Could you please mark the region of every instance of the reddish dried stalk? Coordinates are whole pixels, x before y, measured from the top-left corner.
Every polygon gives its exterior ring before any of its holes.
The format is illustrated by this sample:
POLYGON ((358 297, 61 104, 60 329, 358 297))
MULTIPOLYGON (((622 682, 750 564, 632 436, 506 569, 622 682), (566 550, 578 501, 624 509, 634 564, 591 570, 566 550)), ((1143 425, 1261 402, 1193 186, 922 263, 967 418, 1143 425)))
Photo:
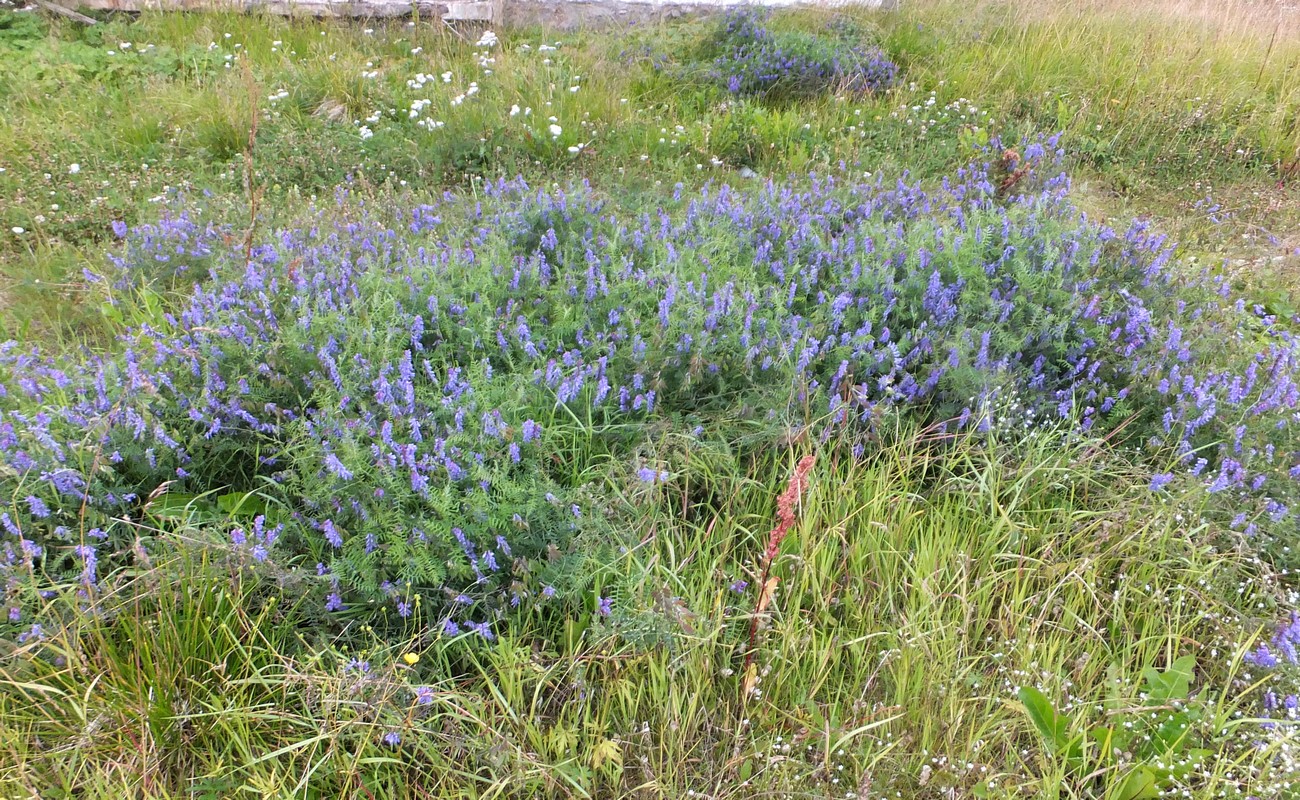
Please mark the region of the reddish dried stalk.
POLYGON ((783 541, 797 521, 799 505, 807 489, 809 476, 815 461, 815 455, 809 454, 802 458, 791 473, 786 487, 777 500, 777 522, 769 535, 768 542, 761 561, 762 569, 755 606, 751 619, 746 656, 742 675, 746 677, 755 657, 757 632, 759 619, 771 597, 771 591, 768 587, 771 569, 783 541))

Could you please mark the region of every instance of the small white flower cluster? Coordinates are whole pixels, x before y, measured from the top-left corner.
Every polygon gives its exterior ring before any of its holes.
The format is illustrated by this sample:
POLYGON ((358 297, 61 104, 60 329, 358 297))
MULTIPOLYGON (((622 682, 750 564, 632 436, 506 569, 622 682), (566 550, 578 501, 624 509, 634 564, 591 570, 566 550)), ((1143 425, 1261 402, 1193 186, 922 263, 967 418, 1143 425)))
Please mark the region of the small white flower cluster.
MULTIPOLYGON (((405 81, 406 86, 413 94, 405 99, 406 109, 377 110, 362 122, 355 122, 360 136, 366 140, 373 136, 381 119, 397 122, 404 120, 430 132, 445 127, 445 121, 429 118, 429 114, 447 113, 448 108, 453 109, 464 104, 482 91, 478 81, 470 81, 465 89, 443 101, 432 90, 432 83, 452 84, 456 77, 450 69, 441 73, 419 72, 405 81)), ((585 119, 578 122, 583 129, 578 135, 586 141, 576 142, 563 141, 564 130, 558 118, 552 115, 544 132, 533 130, 565 146, 568 152, 575 155, 583 151, 597 135, 596 126, 585 119)), ((496 63, 496 51, 503 45, 495 32, 486 30, 474 44, 474 56, 483 76, 492 76, 496 63)), ((567 90, 571 95, 580 91, 582 76, 572 75, 550 85, 551 93, 567 90)), ((520 52, 555 53, 561 46, 561 41, 548 44, 530 45, 525 43, 511 49, 520 52)), ((527 118, 533 116, 533 107, 511 102, 507 107, 509 118, 520 117, 527 118)), ((376 61, 366 62, 363 78, 372 79, 381 76, 376 61)), ((423 48, 410 48, 412 55, 418 55, 423 48)), ((546 99, 543 105, 549 108, 553 103, 546 99)), ((543 63, 552 63, 549 57, 543 63)))
POLYGON ((426 98, 413 100, 411 103, 407 118, 414 120, 419 118, 423 109, 430 105, 432 101, 426 98))
POLYGON ((141 54, 156 48, 156 45, 148 44, 141 46, 137 46, 130 42, 120 42, 118 46, 118 50, 107 50, 106 54, 111 56, 118 55, 128 55, 133 51, 141 54))
MULTIPOLYGON (((908 126, 917 125, 920 136, 924 136, 932 129, 946 124, 970 125, 975 132, 992 125, 996 122, 988 116, 988 111, 980 108, 963 96, 939 108, 937 92, 932 90, 925 102, 908 105, 906 102, 890 114, 891 118, 904 120, 904 124, 908 126)), ((867 135, 864 127, 862 135, 867 135)))
POLYGON ((451 100, 452 107, 461 105, 466 99, 478 93, 479 89, 477 82, 471 82, 465 93, 458 95, 451 100))

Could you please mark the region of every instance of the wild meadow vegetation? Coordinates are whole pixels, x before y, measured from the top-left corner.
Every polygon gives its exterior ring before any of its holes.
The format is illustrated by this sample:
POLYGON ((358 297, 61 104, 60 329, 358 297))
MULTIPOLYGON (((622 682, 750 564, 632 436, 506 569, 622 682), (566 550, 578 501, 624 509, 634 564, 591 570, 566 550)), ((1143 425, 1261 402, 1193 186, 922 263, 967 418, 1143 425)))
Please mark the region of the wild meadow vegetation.
POLYGON ((1300 263, 1300 36, 1286 11, 1263 5, 916 3, 895 12, 743 9, 710 18, 575 33, 529 29, 459 32, 421 20, 333 22, 208 14, 111 15, 86 28, 29 10, 0 11, 0 400, 0 787, 5 797, 924 798, 1287 798, 1300 782, 1300 435, 1300 343, 1290 275, 1300 263))

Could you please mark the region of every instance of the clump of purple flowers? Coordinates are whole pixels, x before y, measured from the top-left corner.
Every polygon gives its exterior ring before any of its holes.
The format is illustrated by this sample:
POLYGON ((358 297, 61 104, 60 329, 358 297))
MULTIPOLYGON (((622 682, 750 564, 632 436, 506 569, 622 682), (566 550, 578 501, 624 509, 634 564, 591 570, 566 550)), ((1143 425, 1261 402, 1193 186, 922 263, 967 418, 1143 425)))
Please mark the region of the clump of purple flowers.
POLYGON ((836 91, 877 92, 892 86, 897 77, 898 67, 878 48, 856 44, 860 37, 844 35, 835 27, 818 34, 795 31, 775 31, 768 27, 768 12, 759 9, 745 8, 729 12, 706 46, 704 55, 709 62, 708 74, 729 92, 775 100, 790 100, 817 96, 836 91))
MULTIPOLYGON (((625 471, 652 429, 731 431, 741 412, 750 443, 777 442, 796 429, 829 442, 838 432, 870 432, 895 415, 960 436, 1030 426, 1094 436, 1113 429, 1152 456, 1156 491, 1202 482, 1219 512, 1262 543, 1293 534, 1298 501, 1294 416, 1300 408, 1300 345, 1280 321, 1234 297, 1227 283, 1211 276, 1187 279, 1171 266, 1172 246, 1141 223, 1117 232, 1088 221, 1067 199, 1068 180, 1052 169, 1056 142, 1027 142, 1014 162, 992 153, 931 190, 904 182, 861 184, 834 175, 744 192, 713 184, 650 209, 613 210, 591 190, 540 191, 519 180, 494 183, 477 200, 447 196, 434 206, 378 211, 345 194, 246 248, 209 223, 131 231, 112 279, 124 292, 157 280, 155 255, 204 265, 205 275, 173 309, 127 332, 110 355, 55 359, 15 343, 0 345, 0 556, 0 587, 10 608, 39 591, 97 583, 131 560, 140 529, 167 525, 165 497, 259 496, 261 520, 232 506, 222 531, 252 558, 307 572, 331 614, 382 602, 396 621, 423 614, 489 639, 494 623, 522 602, 581 602, 584 570, 620 544, 614 501, 580 481, 592 452, 625 471)), ((672 477, 645 465, 635 478, 655 485, 672 477)))
POLYGON ((1275 668, 1282 664, 1300 667, 1300 612, 1293 611, 1289 620, 1278 626, 1269 640, 1258 645, 1256 649, 1245 656, 1247 663, 1266 668, 1275 668))
POLYGON ((230 533, 231 542, 237 551, 244 552, 251 556, 254 561, 261 563, 267 560, 271 550, 284 527, 283 524, 268 528, 265 515, 259 515, 254 519, 250 531, 243 528, 236 528, 230 533))
MULTIPOLYGON (((1300 719, 1300 695, 1293 680, 1300 665, 1300 612, 1292 611, 1289 619, 1277 626, 1270 638, 1245 655, 1244 660, 1247 664, 1273 672, 1272 683, 1264 692, 1262 700, 1264 718, 1289 720, 1292 724, 1300 719)), ((1266 728, 1276 723, 1265 723, 1266 728)))

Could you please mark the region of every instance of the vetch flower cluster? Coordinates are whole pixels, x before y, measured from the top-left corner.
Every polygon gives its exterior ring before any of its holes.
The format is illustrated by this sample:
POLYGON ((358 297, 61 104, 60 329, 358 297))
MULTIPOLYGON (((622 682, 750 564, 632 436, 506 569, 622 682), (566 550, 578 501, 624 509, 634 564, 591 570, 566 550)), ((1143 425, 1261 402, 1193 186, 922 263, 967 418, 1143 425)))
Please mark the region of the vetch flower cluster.
MULTIPOLYGON (((1166 490, 1170 475, 1201 482, 1221 511, 1263 544, 1295 529, 1297 464, 1291 426, 1300 402, 1296 341, 1278 321, 1236 299, 1222 280, 1180 278, 1168 243, 1140 224, 1119 232, 1093 224, 1067 201, 1068 180, 1047 170, 1055 143, 1048 139, 961 169, 938 189, 817 177, 802 185, 709 186, 640 212, 613 212, 590 189, 538 190, 519 180, 489 184, 479 196, 402 209, 373 209, 341 190, 334 204, 309 209, 297 225, 263 233, 246 249, 242 235, 187 210, 129 231, 106 276, 122 298, 156 286, 193 285, 177 306, 126 333, 111 355, 53 359, 13 341, 0 347, 0 481, 10 500, 0 518, 0 580, 7 608, 27 609, 43 590, 94 585, 128 562, 141 533, 179 523, 166 510, 166 495, 231 498, 208 517, 224 515, 231 548, 312 575, 328 611, 355 608, 353 600, 382 603, 399 620, 431 613, 449 630, 491 635, 496 620, 523 603, 576 600, 582 571, 619 542, 613 501, 562 466, 573 441, 597 438, 603 451, 633 458, 653 425, 697 426, 742 411, 775 443, 800 430, 828 442, 839 430, 871 430, 898 413, 955 434, 1031 425, 1094 433, 1114 429, 1154 458, 1151 489, 1166 490)), ((662 484, 666 471, 647 465, 627 479, 662 484)))

